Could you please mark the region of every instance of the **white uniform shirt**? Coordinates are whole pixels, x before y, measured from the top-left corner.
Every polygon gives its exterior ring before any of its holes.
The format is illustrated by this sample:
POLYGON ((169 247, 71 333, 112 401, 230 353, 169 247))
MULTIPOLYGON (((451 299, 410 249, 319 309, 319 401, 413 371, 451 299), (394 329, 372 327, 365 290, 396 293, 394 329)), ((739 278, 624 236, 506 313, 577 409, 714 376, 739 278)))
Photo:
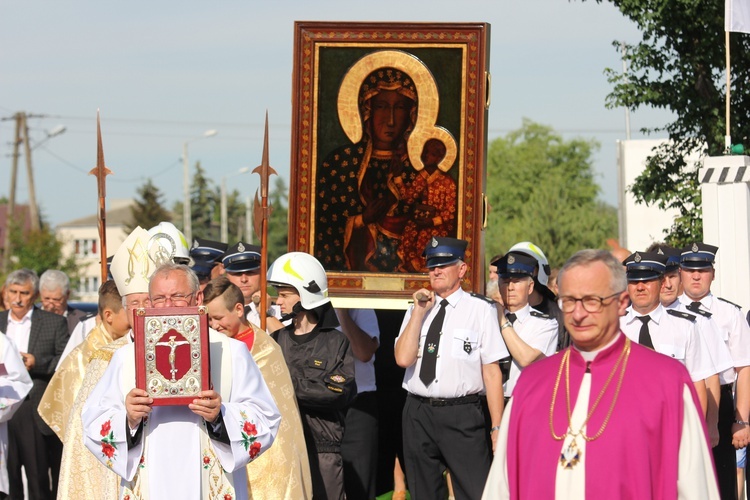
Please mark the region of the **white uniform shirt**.
MULTIPOLYGON (((711 313, 710 321, 714 324, 716 330, 729 351, 733 363, 733 367, 737 368, 750 365, 750 328, 740 308, 719 298, 710 293, 701 300, 701 310, 711 313)), ((735 382, 735 371, 730 369, 721 373, 720 377, 722 385, 735 382)), ((686 307, 693 302, 685 293, 678 300, 686 307)))
MULTIPOLYGON (((426 388, 419 377, 424 344, 429 326, 440 307, 440 300, 436 301, 433 307, 426 315, 420 333, 417 361, 406 369, 403 386, 408 392, 422 397, 453 398, 485 392, 482 374, 482 365, 492 363, 509 355, 500 333, 495 303, 472 295, 460 289, 447 297, 449 304, 446 310, 437 356, 436 379, 426 388)), ((413 307, 406 312, 400 331, 399 339, 411 317, 413 307)))
MULTIPOLYGON (((527 304, 525 307, 515 312, 516 318, 513 324, 513 328, 522 340, 530 346, 538 350, 546 356, 550 356, 556 353, 558 339, 558 322, 553 318, 547 318, 536 316, 531 314, 532 310, 536 313, 541 315, 541 313, 527 304)), ((504 396, 510 397, 522 370, 521 367, 515 360, 511 363, 508 380, 504 384, 504 396)))
MULTIPOLYGON (((260 315, 258 310, 258 306, 253 302, 245 306, 248 311, 246 318, 250 323, 256 326, 260 326, 260 315)), ((281 318, 281 314, 279 306, 275 305, 269 305, 269 309, 273 311, 273 317, 280 320, 281 318)))
POLYGON ((734 379, 734 364, 728 348, 722 339, 717 326, 714 321, 707 317, 688 310, 685 305, 680 300, 676 300, 665 308, 668 309, 675 309, 682 312, 686 312, 695 316, 698 335, 706 347, 714 368, 719 374, 721 384, 731 383, 734 379))
POLYGON ((9 312, 8 317, 7 330, 6 334, 15 344, 19 352, 27 353, 30 338, 31 318, 34 308, 32 307, 20 321, 16 321, 9 312))
MULTIPOLYGON (((699 336, 697 328, 697 318, 693 320, 686 319, 669 314, 666 309, 660 305, 648 314, 650 318, 648 325, 649 331, 655 351, 661 353, 678 360, 685 365, 693 382, 705 379, 717 372, 708 353, 708 348, 699 336)), ((628 338, 635 342, 639 343, 640 330, 644 323, 638 318, 645 315, 637 312, 630 306, 627 311, 626 315, 620 318, 620 327, 628 338)), ((687 312, 694 318, 698 315, 687 312)))
MULTIPOLYGON (((357 386, 357 393, 377 391, 374 363, 375 359, 375 353, 370 360, 366 362, 361 361, 355 357, 355 378, 357 386)), ((376 314, 373 309, 348 309, 349 314, 354 323, 369 336, 376 339, 379 345, 380 332, 376 314)))

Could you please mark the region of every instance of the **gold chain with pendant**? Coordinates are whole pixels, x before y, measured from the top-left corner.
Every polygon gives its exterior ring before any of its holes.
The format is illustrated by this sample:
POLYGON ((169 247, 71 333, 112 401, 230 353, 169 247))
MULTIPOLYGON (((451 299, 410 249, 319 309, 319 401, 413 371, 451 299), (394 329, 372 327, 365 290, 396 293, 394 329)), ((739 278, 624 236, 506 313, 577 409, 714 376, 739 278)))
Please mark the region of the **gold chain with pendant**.
POLYGON ((571 419, 572 417, 570 391, 570 348, 566 351, 561 362, 554 388, 550 406, 549 423, 552 436, 555 440, 564 440, 568 435, 574 439, 569 446, 564 450, 560 460, 564 468, 571 468, 579 461, 581 453, 574 441, 579 435, 586 441, 593 441, 602 435, 610 419, 620 392, 631 347, 631 340, 626 338, 624 347, 606 382, 598 395, 585 420, 577 432, 573 432, 571 419), (619 367, 620 374, 614 396, 604 420, 598 432, 592 436, 587 436, 583 431, 588 422, 593 415, 619 367), (567 431, 560 435, 556 434, 554 428, 554 409, 560 382, 562 378, 563 368, 566 372, 566 400, 568 423, 567 431))

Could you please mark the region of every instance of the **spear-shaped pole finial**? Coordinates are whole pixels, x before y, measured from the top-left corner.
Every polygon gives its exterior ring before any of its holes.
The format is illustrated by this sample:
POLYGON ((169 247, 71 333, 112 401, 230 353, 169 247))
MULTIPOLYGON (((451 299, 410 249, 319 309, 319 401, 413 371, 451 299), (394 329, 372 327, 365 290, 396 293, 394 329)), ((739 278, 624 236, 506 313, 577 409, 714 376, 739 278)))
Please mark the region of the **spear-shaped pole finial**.
POLYGON ((91 170, 88 174, 96 176, 97 180, 98 204, 98 226, 100 239, 101 281, 103 284, 107 279, 107 257, 106 234, 106 175, 113 173, 105 166, 100 121, 100 112, 97 108, 97 162, 96 167, 91 170))
POLYGON ((265 122, 264 143, 261 164, 253 170, 253 173, 258 173, 260 176, 260 210, 257 209, 258 194, 256 192, 256 209, 254 219, 261 223, 256 225, 256 234, 259 234, 261 239, 261 257, 260 280, 261 299, 260 308, 260 316, 261 328, 266 330, 266 312, 268 308, 267 282, 268 252, 267 248, 268 234, 268 220, 269 216, 268 197, 268 190, 269 178, 272 173, 278 175, 274 169, 269 165, 268 128, 268 111, 266 111, 265 122))

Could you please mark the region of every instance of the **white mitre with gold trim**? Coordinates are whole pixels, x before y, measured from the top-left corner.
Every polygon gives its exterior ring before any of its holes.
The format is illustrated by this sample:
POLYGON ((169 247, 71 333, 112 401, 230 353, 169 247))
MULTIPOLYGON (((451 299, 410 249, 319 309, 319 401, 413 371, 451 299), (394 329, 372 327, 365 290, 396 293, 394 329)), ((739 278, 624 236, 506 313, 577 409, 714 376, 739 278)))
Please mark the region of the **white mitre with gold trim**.
POLYGON ((149 278, 157 267, 151 259, 148 250, 150 234, 138 225, 120 246, 113 257, 110 269, 111 273, 121 296, 137 293, 149 293, 149 278))

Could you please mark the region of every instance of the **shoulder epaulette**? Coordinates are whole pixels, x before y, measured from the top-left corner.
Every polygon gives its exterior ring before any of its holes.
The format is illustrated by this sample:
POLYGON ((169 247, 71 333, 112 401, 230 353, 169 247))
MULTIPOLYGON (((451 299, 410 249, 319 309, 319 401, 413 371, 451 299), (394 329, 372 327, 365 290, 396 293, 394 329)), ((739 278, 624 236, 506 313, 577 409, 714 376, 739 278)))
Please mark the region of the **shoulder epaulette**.
POLYGON ((531 316, 544 319, 552 319, 550 315, 535 310, 531 310, 530 313, 531 316))
POLYGON ((473 292, 470 292, 470 295, 474 297, 478 298, 487 302, 491 304, 493 304, 496 302, 484 295, 473 292))
POLYGON ((672 316, 684 319, 691 321, 695 321, 696 320, 696 316, 692 314, 685 312, 680 311, 673 309, 666 309, 666 312, 672 316))
POLYGON ((700 310, 700 309, 696 311, 696 310, 691 309, 691 312, 698 314, 707 318, 711 318, 712 317, 712 313, 704 310, 700 310))
POLYGON ((736 307, 736 308, 741 309, 741 306, 738 305, 730 301, 720 297, 717 298, 722 301, 730 304, 736 307))

